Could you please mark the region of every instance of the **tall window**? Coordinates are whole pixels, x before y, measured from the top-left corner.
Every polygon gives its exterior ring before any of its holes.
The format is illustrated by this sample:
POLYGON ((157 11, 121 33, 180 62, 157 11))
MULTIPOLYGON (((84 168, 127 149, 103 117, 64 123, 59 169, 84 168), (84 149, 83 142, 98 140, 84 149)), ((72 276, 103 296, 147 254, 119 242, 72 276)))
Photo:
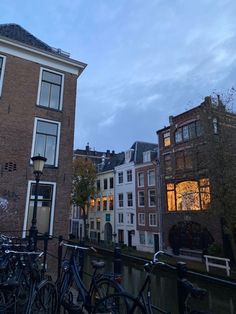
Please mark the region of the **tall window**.
POLYGON ((139 173, 138 174, 138 187, 143 187, 144 185, 144 174, 145 173, 141 172, 139 173))
POLYGON ((130 224, 134 224, 134 214, 132 213, 130 213, 130 224))
POLYGON ((157 226, 157 215, 152 213, 153 214, 149 214, 149 225, 152 226, 157 226))
POLYGON ((104 184, 104 189, 105 191, 108 187, 107 186, 107 178, 105 178, 103 182, 104 184))
POLYGON ((5 56, 1 56, 0 54, 0 96, 1 96, 3 81, 4 74, 5 64, 6 57, 5 56))
POLYGON ((145 225, 145 214, 143 213, 139 213, 138 216, 138 224, 141 225, 145 225))
POLYGON ((145 233, 139 233, 139 236, 140 244, 145 244, 145 233))
POLYGON ((164 154, 164 165, 165 173, 166 175, 171 174, 172 170, 172 165, 171 156, 170 154, 166 154, 165 156, 164 154))
POLYGON ((113 177, 110 177, 109 180, 110 188, 111 190, 114 186, 113 181, 113 177))
POLYGON ((118 172, 118 183, 121 184, 123 183, 123 172, 118 172))
POLYGON ((101 228, 101 221, 102 220, 98 219, 96 221, 96 229, 99 231, 101 228))
POLYGON ((100 191, 100 187, 101 189, 100 184, 100 180, 98 180, 97 179, 96 184, 97 191, 100 191))
POLYGON ((40 79, 38 96, 37 105, 38 105, 58 110, 62 110, 62 103, 63 85, 64 75, 60 73, 54 71, 50 71, 45 69, 41 69, 40 75, 40 79))
MULTIPOLYGON (((38 196, 37 219, 37 226, 38 230, 41 234, 48 233, 52 236, 53 227, 54 211, 55 201, 56 183, 40 182, 38 190, 38 196)), ((35 182, 29 181, 28 187, 27 198, 27 202, 25 216, 24 230, 29 230, 31 224, 33 212, 34 203, 35 195, 35 182)))
POLYGON ((119 193, 121 194, 118 194, 118 204, 119 208, 123 208, 124 206, 124 200, 123 193, 119 193))
POLYGON ((32 150, 32 156, 40 155, 43 156, 47 158, 46 164, 52 166, 58 166, 59 141, 60 129, 60 122, 57 122, 43 119, 35 118, 34 132, 32 150))
POLYGON ((149 172, 148 170, 148 186, 152 186, 155 185, 155 171, 154 170, 150 170, 149 172))
POLYGON ((96 201, 97 207, 97 211, 100 211, 101 209, 101 203, 100 199, 97 199, 96 201))
POLYGON ((124 218, 123 213, 119 213, 118 216, 118 222, 120 223, 124 223, 124 218))
POLYGON ((210 188, 209 179, 203 177, 203 179, 192 181, 185 181, 174 184, 169 182, 167 185, 167 205, 168 211, 176 211, 199 210, 203 210, 209 208, 211 200, 210 193, 210 188))
POLYGON ((133 205, 133 196, 132 192, 128 192, 130 193, 127 193, 127 205, 128 207, 132 207, 133 205))
POLYGON ((144 205, 144 191, 139 191, 138 194, 138 203, 139 207, 143 207, 144 205))
POLYGON ((107 200, 105 197, 103 200, 103 210, 106 211, 107 209, 107 200))
POLYGON ((202 128, 199 120, 197 120, 195 121, 178 128, 175 132, 175 142, 178 143, 184 142, 193 139, 202 135, 202 128))
POLYGON ((170 131, 168 131, 163 134, 163 139, 164 147, 166 147, 170 146, 171 143, 170 138, 170 131))
POLYGON ((113 197, 111 196, 109 200, 109 210, 113 210, 113 197))
POLYGON ((132 182, 132 170, 127 170, 127 182, 132 182))
POLYGON ((156 205, 156 193, 155 189, 151 189, 153 190, 148 190, 148 201, 149 207, 155 207, 156 205))

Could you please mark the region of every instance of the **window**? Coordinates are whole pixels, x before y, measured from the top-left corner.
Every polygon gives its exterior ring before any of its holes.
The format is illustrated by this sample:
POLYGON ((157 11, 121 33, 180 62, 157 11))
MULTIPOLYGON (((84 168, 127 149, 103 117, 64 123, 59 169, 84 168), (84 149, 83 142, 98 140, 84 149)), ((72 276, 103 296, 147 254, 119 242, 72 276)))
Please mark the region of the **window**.
POLYGON ((172 166, 171 155, 169 154, 165 155, 164 156, 164 165, 165 173, 166 175, 171 174, 172 170, 172 166))
POLYGON ((113 210, 113 197, 110 197, 109 202, 109 210, 113 210))
POLYGON ((157 215, 155 214, 149 214, 149 225, 152 226, 157 226, 157 215))
POLYGON ((141 225, 145 225, 145 214, 143 213, 139 213, 138 216, 138 224, 141 225))
POLYGON ((100 211, 101 209, 101 203, 100 199, 97 199, 97 203, 96 201, 97 205, 97 211, 100 211))
POLYGON ((123 193, 119 193, 121 194, 118 194, 118 204, 119 208, 123 208, 124 206, 124 200, 123 193))
POLYGON ((143 207, 145 205, 144 202, 144 191, 139 191, 138 194, 138 203, 139 207, 143 207))
MULTIPOLYGON (((38 196, 37 219, 37 226, 38 230, 41 234, 48 233, 52 236, 53 227, 54 213, 55 199, 56 187, 56 183, 46 182, 40 182, 38 189, 38 196)), ((29 230, 31 225, 34 204, 35 194, 35 187, 36 185, 34 181, 29 181, 28 185, 27 198, 26 208, 25 215, 24 230, 29 230)))
POLYGON ((142 172, 140 173, 138 173, 138 187, 143 187, 144 185, 144 173, 142 172))
POLYGON ((191 170, 193 167, 193 161, 192 152, 190 151, 179 151, 175 153, 175 165, 176 171, 189 170, 191 170))
POLYGON ((150 170, 149 172, 148 170, 148 186, 152 186, 155 185, 155 171, 154 170, 150 170))
POLYGON ((203 179, 192 181, 185 181, 174 184, 172 183, 167 183, 167 207, 168 211, 176 211, 199 210, 204 210, 209 208, 211 200, 210 195, 210 188, 209 179, 203 177, 203 179))
POLYGON ((127 193, 127 205, 128 207, 132 207, 133 205, 133 196, 132 192, 128 192, 130 193, 127 193))
POLYGON ((127 182, 132 182, 132 170, 127 170, 127 182))
POLYGON ((38 94, 37 105, 57 110, 61 110, 62 108, 63 83, 64 79, 64 75, 60 73, 53 71, 51 71, 41 68, 40 74, 39 89, 38 94))
POLYGON ((110 188, 111 190, 114 186, 113 181, 113 177, 110 177, 109 180, 110 188))
POLYGON ((139 236, 140 244, 145 244, 145 233, 139 233, 139 236))
POLYGON ((98 180, 97 179, 96 184, 97 191, 100 191, 100 187, 101 189, 100 184, 100 180, 98 180))
POLYGON ((121 184, 123 183, 123 172, 119 172, 118 175, 118 183, 121 184))
POLYGON ((40 155, 47 158, 46 165, 54 166, 57 167, 58 165, 59 146, 60 126, 60 122, 57 122, 43 119, 35 118, 34 133, 33 138, 32 153, 31 151, 32 156, 35 156, 40 155))
POLYGON ((101 227, 101 223, 100 219, 97 219, 96 222, 96 229, 99 230, 100 230, 101 227))
POLYGON ((151 152, 149 151, 145 151, 147 152, 143 152, 143 162, 145 163, 146 162, 150 162, 151 160, 151 152))
POLYGON ((119 213, 118 216, 118 222, 120 223, 124 223, 124 218, 123 213, 119 213))
POLYGON ((104 179, 103 184, 104 182, 104 190, 108 189, 107 188, 107 182, 108 184, 107 179, 104 179))
POLYGON ((94 221, 90 221, 90 229, 94 230, 94 221))
POLYGON ((171 143, 170 138, 170 131, 168 131, 163 134, 163 139, 164 147, 170 146, 171 143))
POLYGON ((153 190, 148 190, 148 201, 149 207, 153 207, 156 206, 156 192, 153 188, 153 190))
POLYGON ((154 238, 153 240, 154 237, 152 233, 147 233, 147 244, 149 245, 153 245, 154 243, 154 238))
POLYGON ((106 211, 107 209, 107 200, 105 197, 103 200, 103 210, 106 211))
POLYGON ((1 55, 0 56, 0 95, 1 97, 3 82, 4 75, 5 65, 6 57, 1 55))
POLYGON ((134 224, 134 214, 132 212, 130 215, 130 224, 134 224))
POLYGON ((202 128, 199 120, 196 120, 196 121, 189 123, 183 126, 178 128, 175 132, 175 142, 178 143, 184 142, 189 140, 193 139, 202 135, 202 128))

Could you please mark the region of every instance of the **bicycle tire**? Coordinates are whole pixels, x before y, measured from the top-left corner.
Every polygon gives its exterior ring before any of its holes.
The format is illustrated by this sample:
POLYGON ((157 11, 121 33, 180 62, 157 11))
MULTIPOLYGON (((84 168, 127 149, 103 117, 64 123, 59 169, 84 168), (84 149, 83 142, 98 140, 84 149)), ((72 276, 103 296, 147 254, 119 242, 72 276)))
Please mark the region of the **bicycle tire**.
POLYGON ((111 295, 99 300, 97 304, 94 307, 92 313, 101 314, 133 314, 147 314, 147 311, 142 303, 131 295, 125 292, 120 292, 122 293, 118 293, 111 295))
POLYGON ((27 313, 30 314, 56 314, 57 312, 57 307, 58 299, 56 285, 51 281, 47 280, 43 280, 37 287, 35 294, 34 294, 28 310, 27 313))
POLYGON ((113 294, 122 292, 123 290, 122 286, 113 279, 109 278, 102 278, 98 280, 97 280, 94 285, 92 289, 91 296, 91 303, 93 307, 99 300, 104 298, 108 296, 113 294))

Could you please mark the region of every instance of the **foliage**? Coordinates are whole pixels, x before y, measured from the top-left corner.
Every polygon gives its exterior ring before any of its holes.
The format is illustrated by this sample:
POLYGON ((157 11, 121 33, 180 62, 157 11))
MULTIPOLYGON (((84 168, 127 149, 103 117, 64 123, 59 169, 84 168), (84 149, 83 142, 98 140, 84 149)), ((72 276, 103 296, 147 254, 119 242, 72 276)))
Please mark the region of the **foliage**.
POLYGON ((208 247, 207 254, 208 254, 212 256, 220 257, 223 256, 223 250, 221 245, 215 242, 214 242, 208 247))
POLYGON ((86 237, 86 225, 87 211, 91 197, 93 197, 95 192, 95 187, 96 171, 95 167, 91 161, 81 157, 79 157, 73 160, 73 175, 72 198, 72 203, 77 206, 80 207, 84 221, 84 237, 86 237))

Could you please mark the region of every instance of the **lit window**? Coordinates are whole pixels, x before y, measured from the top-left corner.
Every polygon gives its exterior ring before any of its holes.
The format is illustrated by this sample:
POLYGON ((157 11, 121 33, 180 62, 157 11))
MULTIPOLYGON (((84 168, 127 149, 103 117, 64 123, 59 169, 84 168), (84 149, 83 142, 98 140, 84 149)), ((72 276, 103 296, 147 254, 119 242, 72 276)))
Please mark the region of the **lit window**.
POLYGON ((170 138, 170 131, 168 131, 164 133, 163 136, 164 147, 170 146, 171 143, 170 138))
POLYGON ((36 156, 39 155, 47 158, 46 165, 54 166, 57 167, 58 165, 59 144, 60 126, 60 122, 57 122, 43 119, 35 118, 34 132, 32 150, 32 156, 36 156))
POLYGON ((144 191, 139 191, 138 194, 138 201, 139 207, 143 207, 144 205, 144 191))
POLYGON ((45 69, 41 69, 40 74, 40 79, 38 96, 37 105, 53 109, 60 110, 62 109, 62 103, 63 85, 64 75, 60 73, 54 71, 50 71, 45 69))
POLYGON ((149 172, 148 170, 148 186, 152 186, 155 185, 155 171, 154 170, 150 170, 149 172))
POLYGON ((127 193, 127 205, 128 207, 132 207, 133 205, 133 196, 132 192, 128 192, 130 193, 127 193))
POLYGON ((157 215, 155 214, 149 214, 149 225, 152 226, 157 226, 157 215))
POLYGON ((138 216, 138 224, 141 225, 145 225, 145 214, 143 213, 139 213, 138 216))
POLYGON ((175 211, 200 210, 208 209, 211 201, 210 194, 210 188, 209 179, 205 178, 198 181, 184 181, 179 183, 173 184, 167 184, 167 201, 168 211, 175 211))
POLYGON ((119 208, 123 208, 124 206, 124 200, 123 193, 119 193, 121 194, 118 194, 118 204, 119 208))
POLYGON ((6 57, 1 55, 0 55, 0 95, 1 97, 3 83, 4 73, 5 67, 6 57))
POLYGON ((121 184, 123 183, 123 172, 119 172, 118 175, 118 183, 121 184))
POLYGON ((107 198, 103 198, 103 210, 106 211, 107 209, 107 198))
POLYGON ((111 196, 109 200, 109 210, 113 210, 113 197, 111 196))
MULTIPOLYGON (((52 235, 53 228, 54 212, 56 187, 56 183, 41 182, 39 183, 38 192, 37 217, 37 227, 40 234, 49 233, 49 235, 52 235)), ((29 230, 31 225, 34 204, 35 194, 35 182, 29 180, 28 187, 28 192, 29 198, 27 201, 25 216, 24 230, 29 230)))
POLYGON ((142 172, 140 173, 138 173, 138 187, 143 187, 144 185, 144 173, 142 172))
POLYGON ((127 170, 127 182, 132 182, 132 170, 127 170))
POLYGON ((100 211, 101 209, 101 203, 100 199, 97 199, 96 201, 97 207, 97 211, 100 211))
POLYGON ((156 191, 154 190, 148 190, 148 201, 149 207, 155 207, 156 205, 156 191))

